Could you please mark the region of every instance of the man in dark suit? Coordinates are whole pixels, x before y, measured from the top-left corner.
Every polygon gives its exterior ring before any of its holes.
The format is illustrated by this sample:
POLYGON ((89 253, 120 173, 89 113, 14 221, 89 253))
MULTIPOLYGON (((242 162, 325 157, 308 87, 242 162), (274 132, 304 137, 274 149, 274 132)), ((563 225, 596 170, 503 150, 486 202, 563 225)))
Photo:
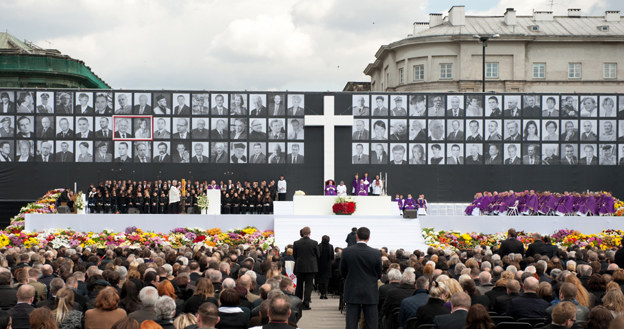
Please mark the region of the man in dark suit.
POLYGON ((153 162, 160 163, 166 163, 171 161, 171 156, 167 153, 168 147, 167 143, 162 142, 158 144, 158 154, 153 158, 153 162))
POLYGON ((460 106, 460 100, 458 96, 452 96, 450 100, 450 106, 451 106, 447 111, 446 115, 448 116, 446 117, 463 117, 464 115, 464 111, 460 106))
POLYGON ((345 281, 344 286, 344 301, 346 304, 346 329, 357 329, 360 318, 360 314, 364 312, 364 319, 367 328, 376 328, 378 323, 378 314, 377 305, 379 301, 378 288, 377 283, 381 276, 382 272, 382 268, 381 255, 379 251, 368 246, 367 243, 370 237, 370 230, 365 227, 360 227, 356 233, 357 243, 343 250, 340 265, 340 272, 345 281))
POLYGON ((263 127, 262 120, 255 119, 251 121, 249 135, 248 135, 250 140, 263 140, 267 138, 267 134, 266 133, 262 131, 263 127))
POLYGON ((299 155, 300 148, 299 144, 292 144, 292 146, 291 153, 287 155, 287 163, 290 164, 303 164, 304 162, 304 156, 300 154, 299 155))
POLYGON ((11 271, 8 271, 0 273, 0 309, 4 310, 8 310, 16 305, 17 301, 16 294, 18 289, 11 287, 11 271))
POLYGON ((253 146, 253 153, 249 158, 249 163, 266 163, 267 159, 265 153, 262 152, 262 145, 259 143, 254 143, 253 146))
POLYGON ((471 299, 469 295, 464 292, 460 292, 455 294, 451 298, 451 314, 438 315, 434 317, 434 329, 461 329, 465 327, 468 311, 471 305, 471 299))
POLYGON ((533 144, 529 144, 527 148, 527 154, 522 157, 523 159, 523 164, 532 165, 537 165, 541 163, 541 161, 538 149, 538 145, 533 144))
POLYGON ((94 108, 88 105, 89 100, 89 96, 85 93, 81 93, 78 97, 79 104, 75 106, 75 114, 84 115, 94 115, 94 108))
POLYGON ((61 145, 61 151, 58 151, 55 155, 55 161, 58 162, 73 162, 74 160, 74 153, 69 151, 69 146, 68 142, 62 142, 61 145))
POLYGON ((490 143, 489 148, 488 155, 485 159, 485 164, 488 165, 498 165, 502 164, 502 158, 500 154, 500 151, 496 145, 490 143))
POLYGON ((30 328, 30 322, 29 317, 33 310, 35 309, 32 304, 34 300, 35 292, 35 288, 30 285, 24 284, 19 287, 17 291, 17 304, 12 308, 9 311, 12 321, 12 328, 19 329, 26 329, 30 328))
POLYGON ((352 156, 352 164, 368 164, 369 162, 369 155, 363 153, 364 147, 363 149, 363 144, 356 144, 356 154, 352 156))
POLYGON ((450 141, 463 141, 465 137, 465 133, 461 128, 461 124, 459 120, 453 120, 451 123, 451 127, 452 131, 447 135, 447 140, 450 141))
POLYGON ((151 106, 147 104, 148 99, 147 95, 143 94, 142 93, 139 97, 139 104, 134 106, 133 108, 133 112, 134 114, 143 115, 150 115, 153 113, 152 108, 151 106))
POLYGON ((562 155, 560 164, 564 165, 576 165, 578 162, 578 158, 575 152, 574 146, 568 144, 566 145, 565 146, 565 154, 562 155))
POLYGON ((190 138, 189 129, 189 122, 187 118, 181 118, 177 119, 176 124, 177 132, 172 135, 173 140, 174 139, 188 139, 190 138))
POLYGON ((301 97, 298 95, 293 95, 291 101, 292 106, 288 108, 288 115, 291 116, 303 116, 305 112, 304 108, 300 106, 301 101, 301 97))
POLYGON ((538 233, 533 233, 533 236, 534 242, 528 245, 526 252, 526 257, 532 257, 536 254, 542 254, 542 251, 545 245, 543 241, 541 239, 541 235, 538 233))
POLYGON ((250 115, 253 116, 266 116, 267 114, 267 110, 263 103, 262 97, 259 95, 255 95, 253 98, 254 109, 250 111, 250 115))
POLYGON ((100 129, 95 131, 95 137, 98 138, 103 138, 110 139, 112 135, 112 130, 108 128, 109 126, 109 119, 105 117, 101 117, 103 118, 99 118, 100 129))
POLYGON ((507 165, 520 165, 521 163, 521 159, 517 155, 517 146, 513 144, 509 144, 507 148, 508 152, 508 158, 504 160, 504 164, 507 165))
POLYGON ((52 160, 51 152, 52 148, 52 142, 50 141, 42 141, 40 146, 41 152, 41 153, 35 156, 35 161, 38 162, 51 162, 52 160))
POLYGON ((516 320, 520 318, 545 318, 548 314, 545 310, 551 305, 537 295, 537 291, 539 284, 539 280, 532 276, 525 279, 523 285, 523 294, 509 301, 507 309, 507 315, 512 317, 516 320))
POLYGON ((315 275, 318 271, 318 263, 319 253, 317 241, 310 239, 311 229, 306 226, 301 231, 302 238, 294 242, 293 247, 293 255, 295 262, 294 272, 297 278, 296 296, 303 300, 303 310, 309 310, 310 308, 311 295, 313 280, 315 275))
POLYGON ((10 98, 8 93, 3 91, 0 95, 0 101, 1 99, 0 108, 0 113, 5 114, 14 113, 15 111, 15 103, 10 101, 10 98))
POLYGON ((209 157, 208 157, 203 154, 204 152, 204 145, 200 143, 196 143, 194 147, 194 154, 192 159, 191 160, 192 163, 208 163, 209 161, 209 157))
POLYGON ((538 102, 537 96, 536 96, 528 95, 530 96, 525 96, 525 100, 526 102, 525 106, 522 110, 523 116, 526 117, 539 117, 542 111, 538 105, 537 106, 538 102))
POLYGON ((371 151, 371 157, 370 155, 371 164, 386 164, 388 161, 388 155, 381 144, 376 144, 375 149, 376 150, 371 151))
POLYGON ((228 132, 226 129, 226 119, 218 119, 216 122, 216 127, 214 127, 211 131, 210 135, 211 139, 226 139, 228 136, 228 132))
POLYGON ((118 130, 114 133, 115 138, 125 139, 126 138, 133 138, 133 134, 128 130, 130 122, 126 119, 120 119, 118 125, 118 130))
POLYGON ((525 252, 523 243, 516 239, 517 233, 513 227, 508 230, 508 238, 502 242, 498 252, 501 257, 503 257, 511 253, 524 255, 525 252))
POLYGON ((228 108, 224 106, 225 100, 224 101, 224 96, 220 94, 219 94, 214 97, 214 103, 216 104, 211 110, 211 115, 220 115, 218 116, 228 115, 228 108))
POLYGON ((215 143, 213 147, 214 151, 210 158, 210 162, 213 163, 228 163, 228 155, 226 151, 225 150, 225 145, 222 143, 215 143))
POLYGON ((178 103, 179 104, 175 106, 174 111, 174 115, 179 116, 190 116, 191 111, 189 107, 185 104, 185 99, 184 95, 178 95, 177 99, 178 103))
POLYGON ((581 158, 579 164, 586 165, 598 165, 598 159, 594 154, 594 147, 591 145, 584 145, 583 150, 585 156, 581 158))
POLYGON ((192 128, 191 135, 193 139, 208 139, 210 134, 209 130, 205 128, 206 124, 205 119, 198 119, 197 122, 197 127, 193 129, 192 128))
POLYGON ((52 128, 51 127, 51 117, 42 117, 40 123, 41 124, 37 127, 37 131, 36 136, 40 139, 53 139, 54 137, 54 133, 52 128))
POLYGON ((270 116, 284 116, 285 114, 285 106, 283 102, 282 101, 282 96, 280 95, 274 95, 273 99, 270 103, 269 107, 268 112, 270 116))

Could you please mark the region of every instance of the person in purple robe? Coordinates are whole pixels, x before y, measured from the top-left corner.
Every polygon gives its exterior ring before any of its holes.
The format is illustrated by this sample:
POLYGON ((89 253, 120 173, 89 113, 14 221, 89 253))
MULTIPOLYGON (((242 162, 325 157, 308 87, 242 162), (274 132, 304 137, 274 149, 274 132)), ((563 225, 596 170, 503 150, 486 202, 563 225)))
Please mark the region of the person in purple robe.
POLYGON ((364 184, 364 183, 363 179, 360 179, 360 181, 358 185, 359 190, 358 191, 357 195, 362 196, 368 196, 368 186, 364 184))
POLYGON ((403 209, 403 201, 402 197, 399 196, 399 194, 396 194, 394 201, 395 202, 396 202, 400 211, 404 210, 403 209))
POLYGON ((372 180, 370 178, 367 172, 365 172, 364 175, 363 179, 363 183, 368 192, 370 193, 371 188, 370 190, 372 180))
POLYGON ((475 208, 476 209, 482 200, 482 198, 483 198, 481 193, 476 193, 474 197, 474 199, 472 203, 466 207, 465 212, 466 215, 472 215, 475 208))
POLYGON ((420 209, 424 209, 426 212, 427 208, 427 202, 425 198, 424 199, 424 194, 420 194, 418 199, 416 200, 417 208, 420 209))
POLYGON ((357 195, 359 194, 360 186, 359 187, 360 183, 359 175, 356 173, 355 172, 354 178, 352 182, 352 193, 353 195, 357 195))
POLYGON ((417 208, 416 200, 414 200, 411 194, 408 194, 408 195, 404 202, 403 207, 404 210, 413 210, 417 208))
POLYGON ((220 188, 219 185, 217 185, 215 180, 212 180, 210 185, 206 188, 210 190, 214 189, 217 190, 221 189, 220 188))
POLYGON ((325 193, 325 195, 333 196, 337 195, 336 186, 334 181, 332 180, 328 180, 326 183, 324 191, 325 193))
POLYGON ((528 196, 528 191, 525 190, 524 192, 520 192, 516 193, 517 207, 519 215, 520 214, 527 213, 528 211, 528 207, 527 209, 526 203, 528 196))
POLYGON ((537 195, 534 190, 531 190, 528 195, 526 199, 526 208, 529 213, 536 213, 539 207, 539 199, 537 195))
POLYGON ((489 207, 492 202, 493 198, 493 196, 491 192, 490 192, 485 191, 483 197, 478 205, 478 207, 480 210, 482 214, 487 215, 489 214, 489 207))
POLYGON ((615 203, 614 199, 611 194, 612 193, 606 193, 602 194, 602 200, 601 205, 599 209, 599 214, 602 215, 613 214, 615 211, 615 203))

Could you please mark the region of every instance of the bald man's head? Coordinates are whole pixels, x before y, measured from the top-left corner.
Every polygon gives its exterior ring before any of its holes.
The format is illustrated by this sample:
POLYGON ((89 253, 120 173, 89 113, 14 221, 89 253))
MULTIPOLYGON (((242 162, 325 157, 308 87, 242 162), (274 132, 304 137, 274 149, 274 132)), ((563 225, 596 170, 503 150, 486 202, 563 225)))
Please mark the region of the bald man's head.
POLYGON ((35 295, 35 289, 32 285, 24 284, 26 285, 22 285, 18 288, 17 295, 17 300, 18 302, 31 303, 35 295))

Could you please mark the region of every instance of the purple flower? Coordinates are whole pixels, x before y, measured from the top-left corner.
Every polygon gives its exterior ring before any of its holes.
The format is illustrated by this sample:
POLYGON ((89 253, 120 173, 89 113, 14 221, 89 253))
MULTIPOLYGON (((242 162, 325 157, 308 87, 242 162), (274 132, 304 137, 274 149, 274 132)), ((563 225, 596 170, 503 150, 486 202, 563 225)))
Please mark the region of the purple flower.
POLYGON ((125 233, 127 234, 131 234, 136 231, 137 227, 135 226, 130 226, 132 227, 128 227, 125 229, 125 233))

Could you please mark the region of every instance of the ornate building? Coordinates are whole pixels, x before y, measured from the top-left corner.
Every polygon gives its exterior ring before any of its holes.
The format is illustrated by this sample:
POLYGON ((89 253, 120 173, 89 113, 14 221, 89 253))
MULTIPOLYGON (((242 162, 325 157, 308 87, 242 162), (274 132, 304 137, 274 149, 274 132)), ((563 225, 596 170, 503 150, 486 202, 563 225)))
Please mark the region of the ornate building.
POLYGON ((488 37, 485 60, 486 91, 511 92, 621 92, 624 85, 624 24, 619 11, 607 11, 604 16, 582 16, 580 9, 568 9, 568 16, 554 16, 551 11, 534 11, 532 16, 517 16, 514 8, 508 8, 503 16, 466 16, 464 6, 453 6, 445 17, 440 14, 429 14, 429 22, 414 22, 413 33, 402 39, 380 47, 375 55, 376 60, 365 68, 364 73, 371 77, 371 91, 432 91, 471 92, 481 91, 483 48, 478 37, 488 37))

